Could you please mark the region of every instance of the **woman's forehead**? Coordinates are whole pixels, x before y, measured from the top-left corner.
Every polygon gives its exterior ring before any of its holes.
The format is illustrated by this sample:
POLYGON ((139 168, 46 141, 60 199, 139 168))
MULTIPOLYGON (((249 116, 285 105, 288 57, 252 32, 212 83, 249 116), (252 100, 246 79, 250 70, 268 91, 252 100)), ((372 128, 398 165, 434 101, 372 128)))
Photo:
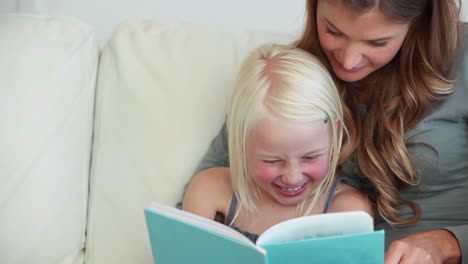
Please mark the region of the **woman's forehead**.
POLYGON ((358 35, 363 39, 372 40, 397 35, 401 32, 406 32, 409 23, 403 23, 392 20, 387 17, 377 8, 372 8, 363 12, 358 12, 340 3, 343 0, 319 0, 317 10, 317 19, 324 20, 323 22, 345 34, 354 35, 358 35))
POLYGON ((336 6, 342 6, 347 9, 347 13, 363 14, 371 10, 378 10, 385 18, 394 23, 398 23, 402 24, 410 22, 415 18, 421 15, 428 5, 428 0, 357 0, 316 0, 318 4, 323 3, 330 4, 336 6))

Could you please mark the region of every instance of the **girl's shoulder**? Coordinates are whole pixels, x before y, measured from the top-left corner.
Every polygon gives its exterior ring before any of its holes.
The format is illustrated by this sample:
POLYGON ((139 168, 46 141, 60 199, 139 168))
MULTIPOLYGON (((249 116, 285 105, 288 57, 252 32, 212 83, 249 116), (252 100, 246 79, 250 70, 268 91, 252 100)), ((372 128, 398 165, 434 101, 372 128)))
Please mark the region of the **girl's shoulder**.
POLYGON ((372 216, 374 215, 372 203, 368 197, 368 195, 349 185, 344 183, 340 183, 336 192, 334 196, 330 207, 328 212, 358 211, 363 211, 367 213, 372 216))
POLYGON ((205 190, 210 190, 214 192, 219 192, 220 187, 224 192, 227 188, 232 190, 232 186, 230 180, 230 175, 229 168, 225 167, 215 167, 206 170, 196 175, 191 184, 193 184, 198 187, 202 187, 205 190))
POLYGON ((188 187, 187 192, 184 198, 184 209, 193 212, 211 219, 214 219, 215 214, 218 212, 225 212, 231 200, 233 192, 230 180, 229 168, 219 167, 211 168, 202 172, 195 176, 195 177, 188 187))

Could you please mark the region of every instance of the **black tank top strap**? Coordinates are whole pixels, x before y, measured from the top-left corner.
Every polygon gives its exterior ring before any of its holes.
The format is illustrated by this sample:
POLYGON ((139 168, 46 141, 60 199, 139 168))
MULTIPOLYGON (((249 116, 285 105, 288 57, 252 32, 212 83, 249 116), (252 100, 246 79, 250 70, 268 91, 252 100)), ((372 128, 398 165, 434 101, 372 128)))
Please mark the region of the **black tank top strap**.
POLYGON ((334 196, 338 186, 339 186, 340 182, 343 181, 344 177, 341 177, 337 179, 335 183, 332 187, 326 201, 325 207, 323 213, 327 213, 328 211, 334 196))
POLYGON ((232 196, 232 197, 227 218, 227 225, 230 225, 233 220, 235 213, 235 209, 236 211, 238 200, 237 202, 237 198, 234 193, 232 196))

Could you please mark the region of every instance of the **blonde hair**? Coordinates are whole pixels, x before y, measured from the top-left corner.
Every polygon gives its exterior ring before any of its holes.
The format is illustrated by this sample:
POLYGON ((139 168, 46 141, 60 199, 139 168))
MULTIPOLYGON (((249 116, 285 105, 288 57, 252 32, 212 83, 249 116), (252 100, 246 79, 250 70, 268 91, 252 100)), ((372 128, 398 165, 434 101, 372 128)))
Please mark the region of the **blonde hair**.
MULTIPOLYGON (((453 91, 454 82, 449 76, 459 41, 459 19, 461 0, 338 0, 347 7, 362 13, 377 7, 386 17, 394 21, 409 22, 411 26, 400 51, 391 62, 367 77, 374 89, 365 120, 361 118, 359 103, 360 89, 335 77, 343 102, 344 117, 349 133, 348 141, 344 142, 341 159, 346 159, 355 153, 356 162, 363 174, 372 182, 376 189, 376 202, 379 213, 388 223, 405 226, 416 223, 422 214, 419 208, 413 201, 403 200, 400 196, 400 191, 410 185, 417 185, 421 179, 411 161, 407 146, 416 142, 405 142, 404 135, 407 130, 415 127, 428 111, 432 102, 442 100, 453 91), (410 206, 414 212, 414 217, 410 219, 402 219, 395 207, 403 204, 410 206)), ((330 65, 320 46, 316 22, 317 0, 307 0, 307 24, 303 35, 297 46, 315 55, 330 69, 330 65)))
POLYGON ((254 212, 256 208, 253 197, 260 198, 260 193, 253 176, 247 165, 247 141, 258 120, 268 114, 272 114, 283 119, 304 122, 320 120, 326 120, 331 129, 332 143, 330 148, 329 167, 328 174, 311 195, 311 201, 304 211, 306 201, 298 205, 298 214, 308 215, 320 196, 329 191, 334 182, 343 134, 343 125, 337 125, 337 119, 342 124, 342 107, 337 89, 327 69, 313 55, 292 46, 272 45, 266 45, 255 50, 245 61, 239 74, 238 79, 230 100, 228 111, 227 121, 231 179, 233 188, 239 202, 238 210, 243 207, 249 212, 254 212))

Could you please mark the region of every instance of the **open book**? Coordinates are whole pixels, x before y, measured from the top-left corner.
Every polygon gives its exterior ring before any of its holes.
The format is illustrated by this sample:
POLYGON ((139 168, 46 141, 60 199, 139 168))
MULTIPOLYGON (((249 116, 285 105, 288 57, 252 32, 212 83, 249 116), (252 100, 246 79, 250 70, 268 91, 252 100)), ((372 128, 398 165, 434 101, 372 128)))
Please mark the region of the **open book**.
POLYGON ((300 217, 285 221, 273 226, 261 234, 255 245, 248 238, 230 227, 206 218, 168 206, 153 203, 144 211, 155 264, 211 263, 236 264, 319 263, 370 263, 374 264, 383 263, 384 257, 384 231, 373 231, 373 219, 366 213, 361 211, 324 214, 300 217))

